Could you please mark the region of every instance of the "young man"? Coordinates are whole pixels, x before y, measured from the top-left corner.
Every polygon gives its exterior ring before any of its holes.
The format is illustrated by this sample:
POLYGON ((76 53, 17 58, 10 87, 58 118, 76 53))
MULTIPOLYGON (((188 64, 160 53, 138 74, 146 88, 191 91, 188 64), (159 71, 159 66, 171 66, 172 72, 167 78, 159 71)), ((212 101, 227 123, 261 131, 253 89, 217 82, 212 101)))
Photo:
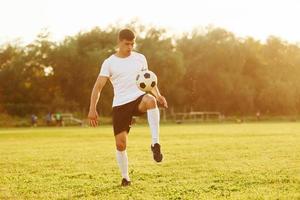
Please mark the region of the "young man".
POLYGON ((135 40, 135 35, 130 29, 124 29, 119 32, 118 39, 118 49, 116 53, 112 55, 103 62, 100 73, 93 88, 91 96, 90 108, 88 116, 90 120, 90 125, 94 127, 98 125, 98 114, 96 108, 101 92, 108 79, 110 80, 114 88, 113 111, 113 125, 116 147, 116 157, 122 176, 121 186, 126 186, 130 185, 130 180, 128 172, 128 159, 126 150, 127 142, 127 136, 129 132, 132 119, 133 116, 137 116, 146 113, 151 131, 152 140, 151 149, 153 153, 153 157, 156 162, 161 162, 163 157, 161 153, 159 141, 159 124, 160 116, 157 101, 166 108, 168 107, 166 99, 161 94, 156 86, 151 92, 155 97, 149 94, 146 94, 137 88, 135 81, 136 75, 142 70, 148 69, 147 62, 145 56, 139 53, 133 51, 132 52, 135 40))

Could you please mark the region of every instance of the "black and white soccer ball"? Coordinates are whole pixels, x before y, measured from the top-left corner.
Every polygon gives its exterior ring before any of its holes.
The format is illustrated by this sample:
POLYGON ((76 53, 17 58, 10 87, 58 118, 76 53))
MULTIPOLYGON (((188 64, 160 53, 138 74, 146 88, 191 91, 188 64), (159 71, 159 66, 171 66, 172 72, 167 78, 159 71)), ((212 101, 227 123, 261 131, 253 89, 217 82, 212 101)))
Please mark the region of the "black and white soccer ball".
POLYGON ((136 81, 137 87, 141 90, 145 92, 150 92, 157 84, 157 77, 154 72, 147 70, 145 71, 141 71, 136 77, 136 81))

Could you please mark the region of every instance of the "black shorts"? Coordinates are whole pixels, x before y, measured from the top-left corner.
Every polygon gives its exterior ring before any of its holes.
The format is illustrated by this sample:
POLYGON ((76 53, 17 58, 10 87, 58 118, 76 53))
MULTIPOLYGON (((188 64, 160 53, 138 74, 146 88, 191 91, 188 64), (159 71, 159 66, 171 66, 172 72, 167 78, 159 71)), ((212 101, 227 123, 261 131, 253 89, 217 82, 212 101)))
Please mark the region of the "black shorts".
POLYGON ((114 135, 116 135, 122 132, 123 131, 127 131, 127 133, 129 133, 132 122, 132 117, 135 116, 139 116, 145 113, 139 111, 138 108, 138 106, 142 100, 142 99, 145 94, 143 95, 142 95, 135 100, 131 102, 127 103, 123 105, 113 107, 113 123, 114 135))

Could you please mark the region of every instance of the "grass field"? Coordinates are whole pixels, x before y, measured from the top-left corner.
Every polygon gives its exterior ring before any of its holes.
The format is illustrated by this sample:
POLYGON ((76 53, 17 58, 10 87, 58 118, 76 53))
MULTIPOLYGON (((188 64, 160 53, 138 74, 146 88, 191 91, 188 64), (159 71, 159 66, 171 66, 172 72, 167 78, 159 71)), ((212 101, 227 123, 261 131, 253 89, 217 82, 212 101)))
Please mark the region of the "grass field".
POLYGON ((252 123, 250 124, 201 124, 161 125, 161 142, 164 155, 164 162, 160 164, 154 163, 150 150, 150 134, 147 126, 138 125, 133 128, 129 136, 128 150, 132 186, 125 188, 119 186, 121 180, 115 157, 114 141, 111 126, 105 126, 94 129, 90 128, 46 128, 0 129, 0 199, 145 199, 300 199, 300 123, 252 123))

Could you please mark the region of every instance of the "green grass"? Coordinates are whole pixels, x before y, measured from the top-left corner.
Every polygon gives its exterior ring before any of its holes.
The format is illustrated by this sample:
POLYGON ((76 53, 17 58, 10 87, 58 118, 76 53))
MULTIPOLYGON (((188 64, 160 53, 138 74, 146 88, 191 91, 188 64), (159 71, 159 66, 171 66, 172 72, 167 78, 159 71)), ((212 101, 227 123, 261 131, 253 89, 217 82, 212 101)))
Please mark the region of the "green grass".
POLYGON ((114 139, 111 126, 103 126, 95 129, 89 128, 48 128, 0 129, 0 199, 145 199, 300 199, 300 124, 294 123, 252 123, 247 124, 215 124, 161 125, 161 140, 164 157, 164 162, 160 164, 154 163, 150 150, 150 134, 147 126, 137 125, 131 131, 129 138, 128 150, 132 186, 125 188, 119 186, 121 180, 115 157, 114 139))

